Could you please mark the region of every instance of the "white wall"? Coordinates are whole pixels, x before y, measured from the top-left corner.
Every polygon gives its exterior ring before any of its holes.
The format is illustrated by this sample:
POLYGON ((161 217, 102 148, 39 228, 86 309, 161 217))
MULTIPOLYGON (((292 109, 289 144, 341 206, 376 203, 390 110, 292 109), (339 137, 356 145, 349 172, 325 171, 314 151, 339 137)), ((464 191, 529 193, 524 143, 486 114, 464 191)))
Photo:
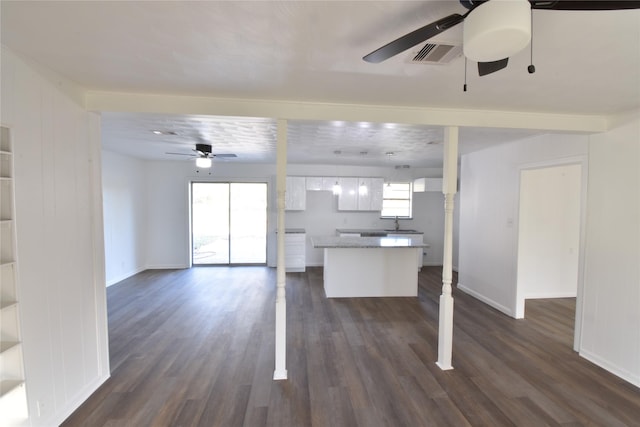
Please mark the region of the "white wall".
POLYGON ((102 151, 102 168, 105 258, 106 284, 109 286, 141 271, 146 268, 145 253, 147 211, 146 194, 146 181, 145 164, 141 160, 108 151, 102 151))
POLYGON ((27 397, 30 417, 24 425, 41 426, 58 425, 109 376, 103 249, 99 144, 99 117, 84 110, 79 92, 72 84, 48 72, 39 71, 3 47, 1 62, 2 100, 0 121, 12 129, 14 150, 19 307, 21 314, 27 397), (40 415, 36 409, 39 401, 41 409, 40 415))
POLYGON ((517 275, 517 284, 523 299, 538 298, 576 297, 577 293, 579 254, 581 223, 581 190, 582 168, 579 164, 523 170, 520 181, 520 194, 517 275))
POLYGON ((462 156, 461 162, 459 248, 459 289, 471 294, 508 315, 516 316, 517 255, 519 174, 521 168, 534 164, 586 156, 588 137, 581 135, 546 135, 482 150, 462 156))
POLYGON ((268 222, 270 236, 275 234, 275 191, 271 181, 275 171, 275 165, 237 165, 214 162, 214 167, 208 172, 197 173, 192 161, 145 161, 147 201, 146 234, 145 250, 146 254, 146 268, 187 268, 190 264, 189 197, 189 181, 196 181, 257 181, 269 183, 271 195, 268 208, 268 222))
POLYGON ((583 322, 580 354, 640 387, 640 112, 636 112, 630 122, 606 133, 590 136, 587 239, 583 299, 583 322))
MULTIPOLYGON (((210 174, 196 174, 193 164, 187 161, 146 161, 145 163, 148 209, 146 234, 147 238, 146 260, 148 268, 183 268, 189 265, 189 239, 188 184, 190 180, 257 180, 269 183, 270 194, 268 211, 268 265, 275 266, 276 195, 275 190, 275 165, 249 165, 215 162, 210 174)), ((336 228, 390 228, 394 223, 390 220, 380 220, 378 212, 341 212, 337 210, 337 198, 329 192, 307 192, 307 207, 305 211, 286 211, 286 228, 305 228, 307 232, 307 266, 322 266, 323 252, 312 247, 310 241, 312 236, 334 235, 336 228)), ((432 245, 424 259, 426 265, 440 265, 442 261, 442 247, 444 214, 442 193, 415 193, 414 219, 400 221, 402 227, 420 230, 425 233, 425 241, 432 245)), ((336 166, 316 165, 288 165, 287 175, 310 176, 336 176, 336 166)), ((341 166, 339 171, 342 176, 398 176, 393 168, 359 167, 341 166)), ((441 170, 425 170, 412 171, 416 176, 432 176, 441 174, 441 170)), ((411 175, 399 178, 412 179, 411 175)))

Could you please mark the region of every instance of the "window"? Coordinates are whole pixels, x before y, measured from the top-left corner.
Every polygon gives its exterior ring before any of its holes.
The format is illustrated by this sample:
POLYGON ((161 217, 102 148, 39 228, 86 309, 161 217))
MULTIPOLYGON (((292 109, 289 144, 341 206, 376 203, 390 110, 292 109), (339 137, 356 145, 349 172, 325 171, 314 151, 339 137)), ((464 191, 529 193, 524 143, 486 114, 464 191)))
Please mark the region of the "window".
POLYGON ((382 218, 412 218, 412 186, 411 182, 390 182, 383 185, 383 206, 381 214, 382 218))

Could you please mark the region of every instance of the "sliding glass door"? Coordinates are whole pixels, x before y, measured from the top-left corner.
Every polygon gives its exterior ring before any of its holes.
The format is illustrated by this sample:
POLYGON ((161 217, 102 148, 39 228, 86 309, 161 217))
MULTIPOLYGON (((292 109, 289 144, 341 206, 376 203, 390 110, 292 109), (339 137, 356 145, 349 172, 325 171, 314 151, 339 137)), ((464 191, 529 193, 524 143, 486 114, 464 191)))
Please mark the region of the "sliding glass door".
POLYGON ((267 208, 267 183, 239 183, 195 182, 191 184, 192 218, 192 259, 194 265, 237 264, 266 264, 267 208))

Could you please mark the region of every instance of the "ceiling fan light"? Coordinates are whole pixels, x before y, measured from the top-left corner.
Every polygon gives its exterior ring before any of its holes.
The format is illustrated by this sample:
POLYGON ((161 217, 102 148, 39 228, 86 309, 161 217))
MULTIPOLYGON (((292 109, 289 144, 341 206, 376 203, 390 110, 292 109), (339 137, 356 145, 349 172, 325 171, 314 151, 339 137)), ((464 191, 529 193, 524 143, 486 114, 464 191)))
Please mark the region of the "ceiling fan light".
POLYGON ((199 157, 197 158, 196 159, 196 166, 199 168, 209 168, 212 166, 212 162, 211 158, 205 157, 199 157))
POLYGON ((528 45, 531 39, 531 6, 528 0, 490 0, 476 7, 466 18, 463 25, 463 49, 465 57, 478 62, 490 62, 507 58, 518 52, 528 45))

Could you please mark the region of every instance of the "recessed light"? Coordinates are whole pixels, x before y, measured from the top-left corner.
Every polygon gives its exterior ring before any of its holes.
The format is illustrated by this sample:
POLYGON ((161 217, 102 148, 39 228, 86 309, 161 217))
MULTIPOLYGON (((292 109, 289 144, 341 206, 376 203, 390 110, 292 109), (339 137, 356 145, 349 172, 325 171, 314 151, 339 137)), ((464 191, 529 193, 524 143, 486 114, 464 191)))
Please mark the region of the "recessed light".
POLYGON ((385 154, 386 156, 391 157, 395 155, 395 153, 393 152, 386 152, 385 154))

